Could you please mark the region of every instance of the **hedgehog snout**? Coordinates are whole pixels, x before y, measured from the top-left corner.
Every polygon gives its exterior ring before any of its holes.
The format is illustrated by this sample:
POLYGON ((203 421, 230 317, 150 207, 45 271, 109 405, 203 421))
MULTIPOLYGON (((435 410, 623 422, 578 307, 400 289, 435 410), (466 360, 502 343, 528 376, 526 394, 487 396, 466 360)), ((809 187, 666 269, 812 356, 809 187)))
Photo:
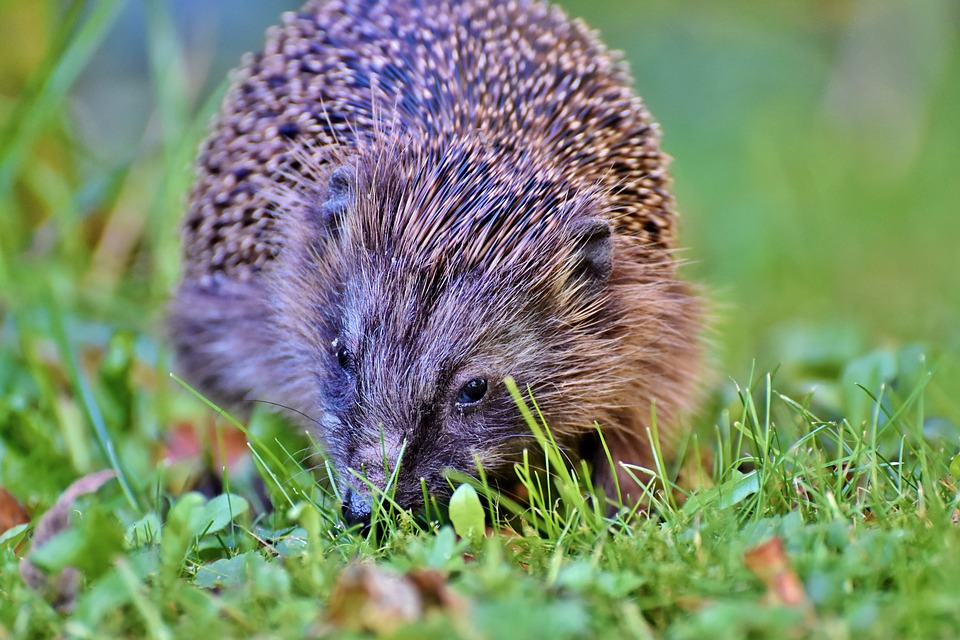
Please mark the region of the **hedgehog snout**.
POLYGON ((400 470, 411 468, 410 447, 406 440, 390 442, 384 437, 378 437, 376 441, 356 446, 347 452, 346 459, 341 461, 343 484, 341 492, 345 519, 361 515, 365 508, 368 516, 372 505, 380 499, 380 491, 403 507, 408 507, 405 487, 400 482, 400 470))
POLYGON ((344 495, 341 508, 342 515, 345 522, 348 526, 361 525, 364 530, 370 525, 372 512, 370 497, 361 493, 349 487, 344 495))

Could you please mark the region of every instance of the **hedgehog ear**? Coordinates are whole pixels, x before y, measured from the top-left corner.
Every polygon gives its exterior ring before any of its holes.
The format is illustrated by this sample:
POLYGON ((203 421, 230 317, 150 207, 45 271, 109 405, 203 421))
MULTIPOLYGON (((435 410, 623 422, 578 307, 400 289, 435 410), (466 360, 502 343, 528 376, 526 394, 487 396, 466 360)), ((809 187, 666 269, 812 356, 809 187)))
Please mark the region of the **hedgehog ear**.
POLYGON ((318 223, 325 235, 334 237, 338 236, 344 220, 350 207, 354 204, 356 197, 356 169, 346 166, 342 166, 333 170, 329 175, 328 181, 319 210, 318 223))
POLYGON ((567 282, 568 286, 584 283, 602 284, 609 277, 613 267, 613 247, 611 227, 606 221, 595 219, 589 219, 576 225, 573 230, 573 238, 576 248, 574 254, 574 269, 567 282))

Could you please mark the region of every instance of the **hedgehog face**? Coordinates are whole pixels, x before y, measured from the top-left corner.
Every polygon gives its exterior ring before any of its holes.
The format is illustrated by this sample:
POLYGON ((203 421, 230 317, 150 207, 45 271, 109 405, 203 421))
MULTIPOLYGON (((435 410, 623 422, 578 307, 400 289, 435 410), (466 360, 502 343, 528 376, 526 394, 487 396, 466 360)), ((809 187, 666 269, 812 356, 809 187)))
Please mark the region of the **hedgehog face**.
POLYGON ((549 322, 549 311, 524 304, 521 283, 489 282, 480 274, 469 274, 444 282, 442 288, 426 286, 417 264, 369 255, 352 274, 346 274, 336 313, 321 323, 324 334, 333 337, 319 362, 317 399, 328 426, 328 450, 344 476, 349 516, 362 517, 369 492, 355 472, 379 488, 388 487, 396 502, 407 509, 422 506, 421 478, 433 495, 443 498, 449 490, 445 475, 450 469, 473 474, 478 460, 495 477, 510 467, 526 443, 515 405, 502 383, 509 374, 522 382, 545 378, 550 367, 540 336, 549 322), (490 303, 478 306, 477 299, 490 303))
POLYGON ((611 313, 606 283, 614 264, 610 226, 593 211, 590 198, 574 199, 556 185, 536 176, 502 185, 494 179, 503 174, 502 158, 477 157, 478 149, 455 147, 443 157, 432 159, 433 174, 419 177, 375 161, 329 171, 324 189, 315 192, 291 218, 275 284, 278 318, 310 318, 297 324, 289 343, 314 356, 307 364, 317 383, 308 415, 320 414, 326 448, 342 474, 347 519, 369 517, 369 490, 358 474, 379 488, 387 487, 398 504, 408 509, 422 503, 421 479, 431 493, 441 498, 448 493, 447 470, 474 473, 478 460, 489 477, 509 476, 531 440, 503 380, 511 375, 522 389, 528 386, 561 438, 568 423, 586 429, 597 416, 589 414, 600 397, 584 402, 590 388, 566 389, 562 381, 603 375, 594 355, 608 346, 609 336, 597 334, 597 314, 604 313, 609 328, 611 313), (452 210, 450 193, 464 194, 452 210), (441 194, 435 202, 423 194, 441 194), (516 191, 517 182, 530 190, 516 191))

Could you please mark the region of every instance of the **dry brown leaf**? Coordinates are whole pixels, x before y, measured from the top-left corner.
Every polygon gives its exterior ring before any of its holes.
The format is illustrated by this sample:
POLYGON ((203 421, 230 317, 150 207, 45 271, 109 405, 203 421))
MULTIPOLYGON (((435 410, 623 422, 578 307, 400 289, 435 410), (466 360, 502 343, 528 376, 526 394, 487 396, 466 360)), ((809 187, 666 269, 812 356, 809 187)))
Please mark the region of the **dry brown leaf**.
POLYGON ((30 522, 30 516, 20 502, 10 493, 4 488, 0 486, 0 534, 18 525, 30 522))
POLYGON ((446 575, 436 570, 428 569, 415 569, 407 573, 407 579, 413 583, 419 591, 426 611, 434 609, 444 611, 459 617, 467 615, 467 601, 449 586, 446 575))
MULTIPOLYGON (((97 491, 100 487, 115 476, 114 470, 103 470, 82 477, 71 484, 60 496, 55 503, 40 519, 35 528, 31 545, 31 550, 40 548, 47 542, 70 526, 70 515, 73 504, 78 497, 97 491)), ((67 567, 55 576, 49 576, 24 557, 20 563, 20 573, 26 584, 32 589, 46 595, 53 605, 60 611, 70 611, 75 601, 80 575, 74 567, 67 567)))
POLYGON ((807 609, 808 616, 812 616, 813 610, 804 590, 802 583, 790 564, 782 539, 777 536, 746 551, 744 555, 744 561, 747 568, 764 583, 767 588, 765 599, 768 603, 773 604, 807 609))
POLYGON ((356 632, 363 631, 381 634, 390 633, 402 625, 416 620, 435 610, 447 612, 459 617, 465 614, 467 606, 466 601, 449 587, 445 576, 439 572, 426 569, 412 571, 406 574, 399 574, 368 563, 354 563, 345 568, 337 579, 327 605, 326 619, 337 628, 356 632))
POLYGON ((185 461, 197 461, 209 454, 215 469, 220 470, 225 466, 231 468, 249 455, 246 437, 240 430, 233 428, 222 428, 218 434, 216 425, 212 422, 201 425, 196 425, 185 422, 175 424, 168 434, 163 452, 163 462, 169 464, 185 461))
POLYGON ((167 434, 156 455, 156 459, 168 468, 165 477, 168 490, 176 495, 189 491, 197 491, 211 497, 223 492, 223 474, 225 467, 233 477, 250 469, 243 464, 250 459, 246 438, 242 431, 231 427, 219 427, 212 421, 199 423, 181 422, 174 424, 167 434))

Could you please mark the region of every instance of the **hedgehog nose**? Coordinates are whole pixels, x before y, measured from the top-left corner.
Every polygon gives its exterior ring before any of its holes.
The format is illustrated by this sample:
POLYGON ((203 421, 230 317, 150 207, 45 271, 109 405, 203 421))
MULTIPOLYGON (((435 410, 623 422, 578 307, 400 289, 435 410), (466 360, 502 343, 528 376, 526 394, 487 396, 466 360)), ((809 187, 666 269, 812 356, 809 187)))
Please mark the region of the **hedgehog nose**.
POLYGON ((371 508, 369 500, 352 489, 348 489, 342 504, 342 512, 343 518, 348 526, 361 525, 361 530, 365 531, 369 528, 371 521, 371 508))

